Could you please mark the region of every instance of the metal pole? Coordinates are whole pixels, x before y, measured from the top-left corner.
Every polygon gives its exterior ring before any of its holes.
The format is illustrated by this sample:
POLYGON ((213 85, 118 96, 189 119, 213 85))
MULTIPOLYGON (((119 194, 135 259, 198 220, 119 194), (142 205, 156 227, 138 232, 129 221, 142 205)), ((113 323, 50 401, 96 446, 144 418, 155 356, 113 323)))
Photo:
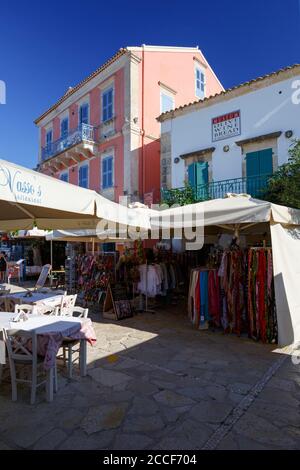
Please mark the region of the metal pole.
POLYGON ((51 239, 50 244, 50 262, 51 266, 50 277, 50 287, 52 287, 53 281, 52 268, 53 270, 53 242, 51 239))

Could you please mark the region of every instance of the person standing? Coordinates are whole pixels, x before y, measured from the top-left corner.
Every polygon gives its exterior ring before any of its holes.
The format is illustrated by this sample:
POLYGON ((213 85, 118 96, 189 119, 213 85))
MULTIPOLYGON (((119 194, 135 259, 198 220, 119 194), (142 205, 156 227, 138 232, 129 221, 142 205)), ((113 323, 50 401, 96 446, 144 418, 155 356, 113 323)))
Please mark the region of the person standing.
POLYGON ((0 282, 5 282, 7 266, 7 262, 5 252, 2 251, 0 254, 0 282))

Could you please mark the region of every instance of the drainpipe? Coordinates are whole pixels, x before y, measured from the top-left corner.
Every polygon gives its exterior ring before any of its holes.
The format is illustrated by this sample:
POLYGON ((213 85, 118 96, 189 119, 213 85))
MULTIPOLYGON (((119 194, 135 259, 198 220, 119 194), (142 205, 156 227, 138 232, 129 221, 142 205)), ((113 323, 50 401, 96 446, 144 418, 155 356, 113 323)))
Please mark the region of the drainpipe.
POLYGON ((141 126, 142 130, 141 147, 141 173, 142 179, 141 177, 142 189, 142 198, 143 198, 145 190, 145 175, 144 144, 144 133, 145 135, 144 126, 144 63, 145 59, 144 50, 144 44, 141 46, 143 47, 142 52, 142 119, 141 126))

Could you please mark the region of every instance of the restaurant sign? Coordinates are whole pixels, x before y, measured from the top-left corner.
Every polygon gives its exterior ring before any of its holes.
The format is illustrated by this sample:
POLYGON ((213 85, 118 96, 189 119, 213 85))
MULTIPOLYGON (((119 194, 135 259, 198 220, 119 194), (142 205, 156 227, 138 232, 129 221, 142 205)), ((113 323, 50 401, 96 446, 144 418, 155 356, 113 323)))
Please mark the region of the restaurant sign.
POLYGON ((212 119, 212 142, 218 141, 239 135, 241 134, 241 120, 240 111, 238 110, 216 117, 212 119))

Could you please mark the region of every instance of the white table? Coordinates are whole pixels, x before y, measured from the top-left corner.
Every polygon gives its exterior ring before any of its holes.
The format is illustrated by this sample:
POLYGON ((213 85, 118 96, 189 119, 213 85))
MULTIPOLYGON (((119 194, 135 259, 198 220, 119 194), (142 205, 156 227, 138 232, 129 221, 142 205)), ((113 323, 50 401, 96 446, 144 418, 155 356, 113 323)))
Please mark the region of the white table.
POLYGON ((40 310, 40 314, 47 310, 47 306, 50 309, 61 305, 61 301, 63 296, 63 292, 59 290, 59 293, 47 292, 49 293, 33 292, 31 296, 25 295, 29 292, 20 292, 4 295, 0 297, 3 299, 9 299, 13 300, 17 304, 28 304, 37 306, 36 313, 38 313, 38 309, 40 310), (45 307, 45 309, 42 308, 45 307))
MULTIPOLYGON (((0 364, 5 364, 5 344, 3 339, 2 330, 5 329, 19 329, 34 332, 38 335, 43 335, 44 337, 51 336, 56 333, 63 337, 73 338, 71 336, 79 333, 84 323, 88 323, 92 332, 91 320, 82 318, 62 316, 30 315, 28 320, 20 322, 14 322, 12 321, 16 314, 11 312, 0 312, 0 364)), ((79 337, 80 345, 80 372, 81 376, 85 376, 87 372, 86 357, 86 344, 89 337, 79 337)))

